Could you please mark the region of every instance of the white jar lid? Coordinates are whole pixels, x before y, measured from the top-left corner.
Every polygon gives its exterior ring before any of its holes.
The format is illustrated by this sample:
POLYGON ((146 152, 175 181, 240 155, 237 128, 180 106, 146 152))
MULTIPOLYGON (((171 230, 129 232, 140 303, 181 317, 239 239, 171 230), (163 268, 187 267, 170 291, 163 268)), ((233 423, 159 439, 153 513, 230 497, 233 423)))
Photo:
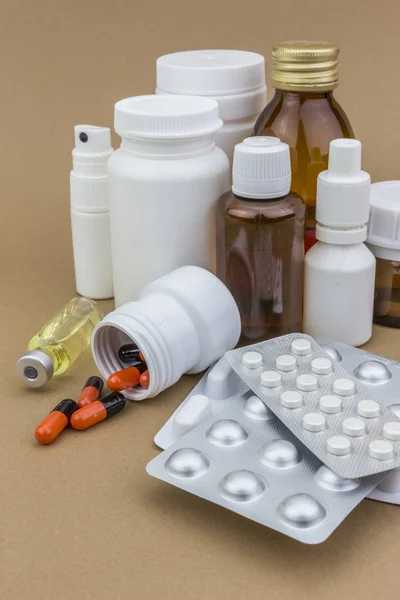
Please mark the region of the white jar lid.
POLYGON ((371 185, 371 194, 370 201, 371 205, 367 239, 368 245, 371 250, 377 257, 396 261, 400 260, 400 181, 387 181, 376 183, 371 185))
POLYGON ((120 136, 139 139, 171 139, 190 138, 213 134, 221 128, 222 122, 219 118, 217 103, 213 99, 193 96, 153 95, 139 96, 124 99, 116 103, 115 108, 114 124, 115 130, 120 136))
POLYGON ((173 53, 159 57, 157 61, 157 88, 168 93, 178 94, 203 95, 215 96, 245 93, 265 86, 265 61, 262 55, 252 52, 237 50, 196 50, 173 53))

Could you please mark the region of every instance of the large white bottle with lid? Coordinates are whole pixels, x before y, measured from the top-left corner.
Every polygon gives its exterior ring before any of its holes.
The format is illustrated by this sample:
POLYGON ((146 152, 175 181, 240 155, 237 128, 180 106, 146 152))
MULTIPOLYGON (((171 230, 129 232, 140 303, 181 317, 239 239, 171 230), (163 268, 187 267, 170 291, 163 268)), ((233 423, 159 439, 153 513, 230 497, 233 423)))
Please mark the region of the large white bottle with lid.
POLYGON ((118 102, 115 107, 115 129, 122 139, 121 147, 113 153, 108 163, 111 243, 115 302, 117 306, 136 299, 147 284, 181 266, 193 265, 215 272, 216 264, 216 244, 215 223, 216 203, 219 196, 229 188, 229 161, 223 151, 215 145, 214 136, 223 124, 218 115, 218 104, 211 99, 191 96, 154 95, 129 98, 118 102))
POLYGON ((313 336, 328 338, 354 346, 362 345, 368 341, 372 333, 375 268, 375 258, 365 245, 370 203, 370 175, 361 170, 361 144, 358 140, 339 139, 331 142, 330 146, 328 170, 319 174, 317 183, 316 232, 318 243, 306 254, 305 263, 304 326, 304 332, 313 336))

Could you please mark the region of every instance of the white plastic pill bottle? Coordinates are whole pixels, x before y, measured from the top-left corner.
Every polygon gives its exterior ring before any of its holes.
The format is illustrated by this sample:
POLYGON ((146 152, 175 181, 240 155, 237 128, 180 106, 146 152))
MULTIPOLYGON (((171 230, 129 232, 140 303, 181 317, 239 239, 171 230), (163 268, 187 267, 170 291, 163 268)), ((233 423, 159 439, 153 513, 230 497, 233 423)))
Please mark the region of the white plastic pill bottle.
POLYGON ((223 121, 223 127, 216 135, 216 144, 225 151, 232 164, 234 147, 251 135, 256 120, 266 104, 265 61, 263 56, 253 52, 238 50, 225 50, 199 50, 179 52, 161 56, 157 61, 157 93, 198 95, 212 98, 218 102, 220 117, 223 121))
POLYGON ((124 344, 135 343, 144 355, 149 372, 150 384, 148 390, 141 387, 131 388, 122 392, 129 400, 140 400, 155 396, 178 381, 183 374, 201 372, 222 357, 226 351, 233 349, 239 340, 241 325, 239 311, 232 295, 223 283, 215 276, 206 270, 193 266, 185 266, 153 282, 144 289, 138 301, 125 304, 107 315, 95 328, 92 338, 92 349, 95 362, 103 377, 107 379, 111 374, 128 366, 118 359, 118 351, 124 344))
POLYGON ((358 140, 338 139, 330 143, 328 170, 321 172, 317 179, 316 232, 317 243, 307 252, 305 260, 304 319, 304 332, 314 337, 327 338, 353 346, 358 346, 367 342, 372 334, 375 270, 375 258, 365 244, 370 207, 370 175, 361 169, 361 144, 358 140))
POLYGON ((108 163, 110 223, 115 302, 117 306, 136 299, 147 284, 181 266, 192 264, 215 272, 216 254, 215 214, 217 198, 229 188, 229 162, 224 152, 215 145, 214 136, 223 124, 218 115, 218 106, 214 100, 198 97, 153 95, 129 98, 118 102, 115 107, 115 129, 122 139, 121 147, 113 153, 108 163))

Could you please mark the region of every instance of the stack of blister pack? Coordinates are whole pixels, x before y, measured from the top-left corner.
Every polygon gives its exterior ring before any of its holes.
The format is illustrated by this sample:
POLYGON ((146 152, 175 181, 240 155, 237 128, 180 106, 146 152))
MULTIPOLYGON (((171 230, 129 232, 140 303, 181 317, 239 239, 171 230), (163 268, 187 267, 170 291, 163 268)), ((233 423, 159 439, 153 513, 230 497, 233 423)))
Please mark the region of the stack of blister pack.
POLYGON ((150 475, 204 498, 305 543, 320 543, 327 538, 364 497, 400 505, 400 426, 398 396, 400 369, 399 363, 338 343, 314 339, 300 333, 285 336, 229 352, 205 375, 156 436, 155 441, 164 451, 147 465, 147 470, 150 475))

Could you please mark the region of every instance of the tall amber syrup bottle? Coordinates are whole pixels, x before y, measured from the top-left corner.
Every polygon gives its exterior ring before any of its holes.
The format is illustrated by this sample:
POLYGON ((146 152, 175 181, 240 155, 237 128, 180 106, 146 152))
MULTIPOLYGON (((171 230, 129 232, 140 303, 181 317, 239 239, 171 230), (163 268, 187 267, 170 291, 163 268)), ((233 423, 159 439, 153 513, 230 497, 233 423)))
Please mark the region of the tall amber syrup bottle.
POLYGON ((305 205, 299 196, 290 192, 290 155, 288 145, 272 137, 251 137, 235 147, 233 165, 233 182, 232 191, 226 193, 219 199, 217 211, 217 274, 227 286, 236 300, 240 311, 242 328, 241 343, 251 343, 292 332, 301 331, 304 245, 304 225, 305 205))
POLYGON ((292 181, 291 191, 302 197, 306 205, 306 223, 305 240, 306 252, 315 242, 315 227, 316 185, 318 174, 327 169, 329 145, 334 138, 354 138, 353 130, 345 113, 333 96, 333 90, 339 85, 338 66, 339 46, 325 42, 292 41, 279 44, 274 47, 272 53, 272 83, 275 90, 275 95, 261 114, 255 125, 253 135, 274 136, 289 144, 291 155, 292 181))

